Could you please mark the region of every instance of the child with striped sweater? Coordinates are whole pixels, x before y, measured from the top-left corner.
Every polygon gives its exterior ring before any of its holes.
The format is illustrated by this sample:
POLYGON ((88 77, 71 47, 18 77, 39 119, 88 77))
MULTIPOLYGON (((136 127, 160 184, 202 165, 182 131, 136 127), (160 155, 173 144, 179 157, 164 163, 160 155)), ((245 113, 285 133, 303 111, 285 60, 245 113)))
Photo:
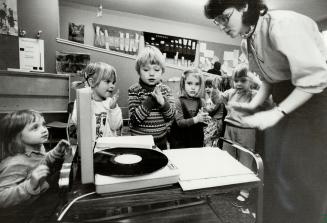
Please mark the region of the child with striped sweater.
POLYGON ((171 91, 169 87, 161 83, 162 77, 165 71, 164 57, 163 56, 159 49, 153 46, 147 46, 139 55, 136 62, 136 70, 139 75, 139 82, 132 85, 128 90, 128 95, 130 119, 130 130, 132 135, 151 135, 154 137, 154 141, 157 147, 163 150, 167 148, 167 125, 174 117, 175 112, 174 101, 171 91))

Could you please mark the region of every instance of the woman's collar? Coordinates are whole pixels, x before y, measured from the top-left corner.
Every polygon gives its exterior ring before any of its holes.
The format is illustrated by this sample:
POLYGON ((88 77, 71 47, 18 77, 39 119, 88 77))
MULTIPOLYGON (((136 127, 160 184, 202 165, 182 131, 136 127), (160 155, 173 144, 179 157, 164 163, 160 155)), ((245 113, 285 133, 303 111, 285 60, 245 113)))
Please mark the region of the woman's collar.
POLYGON ((245 39, 253 37, 252 38, 254 39, 258 33, 260 29, 263 19, 264 16, 268 14, 267 13, 263 16, 259 16, 257 23, 255 25, 251 25, 249 31, 246 33, 241 35, 242 38, 245 39))

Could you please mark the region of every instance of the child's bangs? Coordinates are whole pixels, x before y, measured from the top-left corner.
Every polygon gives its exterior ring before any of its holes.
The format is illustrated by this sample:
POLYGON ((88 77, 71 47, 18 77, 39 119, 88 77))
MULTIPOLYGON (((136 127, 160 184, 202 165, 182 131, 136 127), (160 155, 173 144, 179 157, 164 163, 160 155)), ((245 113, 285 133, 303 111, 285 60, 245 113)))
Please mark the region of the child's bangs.
POLYGON ((113 70, 109 70, 106 72, 104 72, 102 79, 103 80, 108 81, 114 83, 116 83, 117 79, 116 81, 116 72, 113 70))
POLYGON ((149 63, 149 64, 153 65, 157 65, 163 67, 163 63, 160 58, 153 53, 149 53, 149 54, 144 56, 141 60, 142 67, 143 66, 144 66, 149 63))
POLYGON ((39 112, 32 110, 27 110, 25 111, 21 111, 23 112, 19 114, 18 112, 17 117, 18 115, 17 120, 19 123, 20 124, 25 126, 27 124, 35 122, 38 120, 43 118, 43 117, 39 112))

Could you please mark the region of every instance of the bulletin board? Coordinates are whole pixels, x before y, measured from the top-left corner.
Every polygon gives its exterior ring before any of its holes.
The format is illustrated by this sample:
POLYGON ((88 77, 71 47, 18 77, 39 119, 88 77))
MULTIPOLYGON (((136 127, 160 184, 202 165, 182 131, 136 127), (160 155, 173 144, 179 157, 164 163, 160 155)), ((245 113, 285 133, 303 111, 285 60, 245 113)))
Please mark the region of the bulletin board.
MULTIPOLYGON (((237 50, 240 54, 240 46, 236 45, 231 45, 219 43, 200 41, 199 44, 199 68, 203 70, 204 71, 206 71, 211 68, 212 61, 217 61, 217 60, 223 65, 225 59, 229 59, 227 58, 230 54, 234 54, 237 50)), ((234 64, 229 61, 226 61, 229 66, 233 66, 234 64)))

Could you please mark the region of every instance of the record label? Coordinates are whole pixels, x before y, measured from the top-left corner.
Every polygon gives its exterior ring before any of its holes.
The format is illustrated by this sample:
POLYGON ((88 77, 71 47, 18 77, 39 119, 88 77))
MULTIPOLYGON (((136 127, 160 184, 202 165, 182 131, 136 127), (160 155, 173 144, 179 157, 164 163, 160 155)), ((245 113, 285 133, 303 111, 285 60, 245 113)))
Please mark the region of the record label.
POLYGON ((102 150, 94 154, 94 170, 96 174, 111 176, 124 177, 136 176, 151 173, 160 169, 164 167, 168 164, 168 159, 166 155, 156 150, 149 149, 135 148, 125 148, 121 147, 119 148, 111 148, 102 150))

